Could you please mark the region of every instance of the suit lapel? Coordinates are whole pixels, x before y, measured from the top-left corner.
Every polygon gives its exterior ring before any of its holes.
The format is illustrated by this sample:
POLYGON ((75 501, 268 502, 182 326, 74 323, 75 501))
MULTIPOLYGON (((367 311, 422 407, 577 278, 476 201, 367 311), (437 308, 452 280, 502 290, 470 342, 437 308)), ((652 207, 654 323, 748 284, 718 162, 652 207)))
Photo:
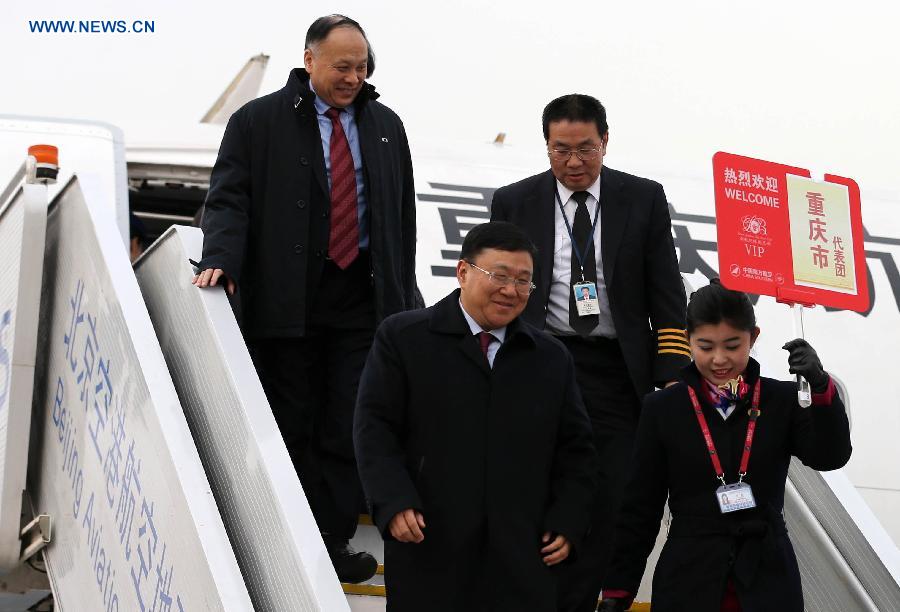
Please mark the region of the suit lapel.
POLYGON ((601 249, 604 280, 607 287, 611 285, 615 268, 616 259, 625 231, 630 210, 621 192, 622 182, 617 172, 604 166, 601 170, 601 191, 600 195, 601 213, 601 249))
POLYGON ((532 213, 525 216, 527 223, 526 232, 531 236, 536 237, 536 245, 539 255, 539 265, 538 294, 544 296, 549 295, 554 259, 555 226, 556 228, 555 213, 557 205, 555 196, 556 180, 549 169, 542 177, 537 190, 528 196, 526 205, 532 213))

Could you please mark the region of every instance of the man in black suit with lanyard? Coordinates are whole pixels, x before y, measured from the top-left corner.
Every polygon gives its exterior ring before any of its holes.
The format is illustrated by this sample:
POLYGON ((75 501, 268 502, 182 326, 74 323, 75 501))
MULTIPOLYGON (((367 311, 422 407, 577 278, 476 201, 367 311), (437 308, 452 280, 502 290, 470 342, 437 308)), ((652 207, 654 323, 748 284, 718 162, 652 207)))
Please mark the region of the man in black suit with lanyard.
POLYGON ((495 191, 491 221, 510 221, 524 228, 540 251, 533 279, 537 287, 522 316, 525 320, 560 337, 575 360, 577 378, 592 424, 599 461, 599 485, 592 513, 592 531, 578 558, 565 569, 559 588, 560 611, 594 611, 611 550, 613 529, 627 475, 642 396, 674 380, 679 369, 690 361, 690 352, 684 332, 686 299, 674 248, 667 202, 661 184, 602 166, 609 138, 605 108, 592 96, 572 94, 552 100, 543 112, 543 128, 551 169, 495 191))

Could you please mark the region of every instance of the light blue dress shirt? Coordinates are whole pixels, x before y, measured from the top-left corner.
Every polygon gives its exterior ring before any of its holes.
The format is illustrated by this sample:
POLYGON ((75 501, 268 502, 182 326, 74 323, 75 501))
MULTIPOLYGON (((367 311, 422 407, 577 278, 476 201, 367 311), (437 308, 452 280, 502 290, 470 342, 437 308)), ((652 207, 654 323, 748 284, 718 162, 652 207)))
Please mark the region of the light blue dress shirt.
POLYGON ((460 300, 459 305, 473 335, 476 335, 483 331, 487 331, 494 336, 497 341, 490 344, 487 351, 487 358, 490 366, 492 369, 495 358, 500 347, 505 340, 507 326, 491 330, 485 330, 467 313, 460 300))
MULTIPOLYGON (((367 205, 363 175, 362 157, 360 149, 358 129, 355 119, 355 108, 352 104, 344 108, 339 117, 348 141, 354 165, 357 190, 357 204, 359 235, 359 249, 367 249, 369 245, 369 234, 366 219, 367 205)), ((332 120, 324 113, 331 107, 317 96, 314 103, 320 130, 327 178, 330 192, 331 184, 331 173, 330 144, 332 132, 332 120)), ((311 91, 315 94, 315 90, 310 80, 309 86, 311 91)))

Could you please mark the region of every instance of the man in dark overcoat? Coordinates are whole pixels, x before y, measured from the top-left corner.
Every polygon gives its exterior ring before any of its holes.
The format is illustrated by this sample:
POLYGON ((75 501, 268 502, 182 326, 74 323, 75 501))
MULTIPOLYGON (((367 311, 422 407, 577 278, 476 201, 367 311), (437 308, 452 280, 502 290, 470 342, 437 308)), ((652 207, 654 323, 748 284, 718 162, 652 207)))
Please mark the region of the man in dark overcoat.
POLYGON ((530 323, 559 337, 574 357, 577 378, 592 425, 598 456, 598 497, 593 507, 591 533, 578 560, 566 572, 560 608, 566 612, 594 611, 610 553, 615 519, 621 502, 643 396, 677 378, 678 371, 691 360, 684 331, 686 299, 674 247, 667 201, 661 184, 609 168, 602 163, 610 140, 605 108, 592 96, 572 94, 552 100, 543 111, 543 131, 551 169, 497 190, 493 196, 491 220, 512 222, 524 228, 541 253, 535 267, 535 290, 522 316, 530 323), (596 297, 592 308, 584 309, 584 289, 596 297))
POLYGON ((415 199, 410 155, 405 131, 398 116, 376 100, 378 95, 366 79, 374 69, 374 57, 360 24, 339 14, 316 19, 307 33, 303 68, 292 69, 285 88, 244 105, 229 120, 213 172, 201 225, 205 235, 201 271, 193 283, 201 287, 225 284, 230 294, 239 290, 243 333, 287 447, 340 579, 351 583, 368 579, 377 569, 374 557, 349 548, 362 502, 352 445, 352 420, 358 382, 379 319, 417 306, 415 275, 415 199))
POLYGON ((354 430, 357 461, 371 516, 384 538, 388 611, 552 611, 556 609, 556 565, 575 555, 587 528, 589 504, 593 493, 594 454, 589 423, 576 384, 572 359, 561 343, 520 319, 532 287, 534 246, 520 229, 509 223, 488 223, 473 228, 465 238, 456 272, 460 288, 430 308, 391 316, 380 325, 361 380, 354 430))

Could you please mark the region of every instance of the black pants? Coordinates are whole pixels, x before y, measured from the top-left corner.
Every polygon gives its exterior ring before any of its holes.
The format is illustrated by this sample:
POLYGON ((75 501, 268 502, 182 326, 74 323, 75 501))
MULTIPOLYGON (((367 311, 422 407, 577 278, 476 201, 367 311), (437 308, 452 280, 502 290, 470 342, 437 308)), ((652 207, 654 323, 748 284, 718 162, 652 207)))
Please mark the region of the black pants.
POLYGON ((640 408, 640 400, 634 388, 617 341, 609 339, 572 337, 559 337, 571 352, 575 363, 577 379, 593 429, 594 441, 598 456, 598 487, 591 513, 591 530, 573 562, 561 568, 559 587, 559 610, 567 612, 593 612, 596 608, 603 580, 612 552, 614 530, 630 468, 635 434, 640 408))
POLYGON ((355 532, 362 501, 362 493, 353 450, 352 427, 359 379, 374 336, 374 304, 368 258, 364 253, 346 270, 341 270, 329 261, 314 295, 315 301, 308 317, 306 336, 301 338, 273 338, 248 341, 252 358, 288 451, 321 532, 336 541, 349 540, 355 532))

